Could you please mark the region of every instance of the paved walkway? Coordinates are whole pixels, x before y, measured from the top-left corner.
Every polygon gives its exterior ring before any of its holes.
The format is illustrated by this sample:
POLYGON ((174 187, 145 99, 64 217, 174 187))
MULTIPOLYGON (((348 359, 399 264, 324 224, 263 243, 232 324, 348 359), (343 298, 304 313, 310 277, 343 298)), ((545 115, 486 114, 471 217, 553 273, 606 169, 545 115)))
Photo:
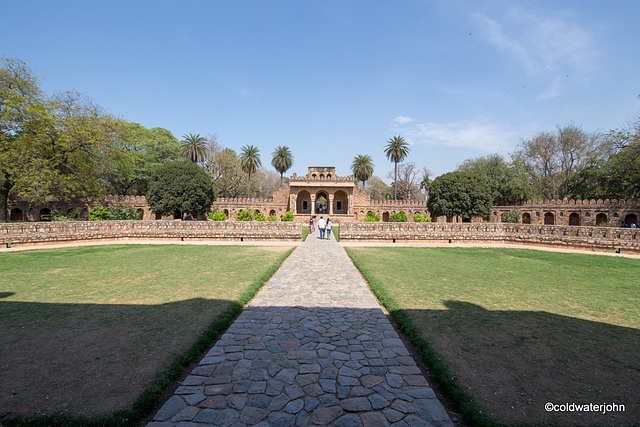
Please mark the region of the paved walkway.
POLYGON ((171 397, 157 413, 148 427, 213 425, 220 426, 244 425, 279 426, 331 425, 340 426, 420 426, 427 425, 448 426, 452 424, 447 414, 355 267, 342 248, 333 240, 320 240, 316 231, 289 257, 171 397))

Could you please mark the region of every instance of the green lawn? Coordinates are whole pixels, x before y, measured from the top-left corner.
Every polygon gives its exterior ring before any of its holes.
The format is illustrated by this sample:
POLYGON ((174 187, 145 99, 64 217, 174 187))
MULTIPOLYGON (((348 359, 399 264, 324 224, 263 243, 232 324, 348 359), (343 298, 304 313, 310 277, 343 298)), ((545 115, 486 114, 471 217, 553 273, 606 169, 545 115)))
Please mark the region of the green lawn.
POLYGON ((44 249, 0 254, 0 411, 33 415, 63 410, 71 414, 101 415, 129 408, 140 395, 147 404, 137 403, 138 413, 149 409, 149 402, 186 364, 209 346, 216 335, 275 271, 290 252, 291 248, 263 247, 179 245, 113 245, 48 250, 44 249), (155 384, 155 391, 148 388, 155 384))
POLYGON ((475 402, 476 408, 496 422, 514 425, 535 422, 554 424, 630 424, 640 410, 637 400, 637 385, 640 379, 640 260, 604 256, 556 253, 531 250, 464 248, 348 248, 347 251, 376 293, 413 338, 443 385, 460 403, 462 412, 468 411, 467 400, 475 402), (614 403, 627 405, 624 413, 606 414, 582 413, 578 420, 575 413, 545 412, 545 402, 560 403, 614 403))

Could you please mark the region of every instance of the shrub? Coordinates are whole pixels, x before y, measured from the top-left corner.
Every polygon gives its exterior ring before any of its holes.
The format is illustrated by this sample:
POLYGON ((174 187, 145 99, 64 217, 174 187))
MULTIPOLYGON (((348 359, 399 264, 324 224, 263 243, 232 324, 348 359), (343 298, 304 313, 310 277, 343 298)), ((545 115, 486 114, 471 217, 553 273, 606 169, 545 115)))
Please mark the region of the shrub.
POLYGON ((407 222, 407 218, 406 214, 402 211, 399 212, 393 213, 389 218, 389 222, 407 222))
POLYGON ((227 220, 227 217, 224 212, 216 210, 213 210, 208 213, 208 218, 212 220, 213 221, 223 221, 227 220))
POLYGON ((501 222, 506 223, 521 223, 521 218, 522 214, 520 210, 515 209, 508 212, 502 213, 501 218, 501 222))
POLYGON ((240 221, 250 221, 254 219, 254 214, 253 210, 249 209, 242 209, 234 216, 235 220, 240 221))
POLYGON ((102 205, 99 205, 89 210, 89 220, 92 221, 100 221, 109 220, 113 217, 110 211, 102 205))
POLYGON ((380 217, 373 211, 369 211, 367 214, 366 219, 365 217, 364 222, 378 222, 380 221, 380 217))
POLYGON ((620 224, 613 223, 609 222, 604 222, 596 224, 597 227, 604 227, 615 228, 619 228, 620 226, 620 224))
POLYGON ((63 213, 57 210, 53 210, 50 216, 51 221, 79 221, 81 220, 79 216, 80 212, 81 212, 82 208, 75 208, 70 210, 67 214, 63 214, 63 213))
POLYGON ((118 206, 108 211, 111 213, 111 220, 140 220, 141 218, 140 213, 136 211, 133 207, 129 206, 118 206))
POLYGON ((276 215, 274 214, 272 214, 267 217, 266 218, 267 221, 277 221, 278 219, 276 215))
POLYGON ((293 221, 295 217, 290 211, 288 211, 282 216, 281 220, 284 221, 293 221))
POLYGON ((263 213, 259 212, 256 211, 254 215, 254 219, 257 221, 265 221, 266 218, 265 217, 263 213))
POLYGON ((427 214, 421 214, 418 212, 417 211, 414 215, 413 220, 415 222, 431 222, 431 217, 427 214))

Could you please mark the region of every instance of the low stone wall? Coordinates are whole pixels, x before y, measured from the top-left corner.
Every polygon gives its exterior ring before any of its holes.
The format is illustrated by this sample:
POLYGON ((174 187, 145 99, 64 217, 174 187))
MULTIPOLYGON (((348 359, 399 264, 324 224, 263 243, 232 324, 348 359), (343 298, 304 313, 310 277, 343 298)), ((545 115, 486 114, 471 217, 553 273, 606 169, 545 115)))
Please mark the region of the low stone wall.
POLYGON ((480 242, 517 243, 563 247, 606 249, 614 250, 618 248, 640 252, 640 229, 612 228, 604 227, 564 226, 495 223, 377 223, 342 222, 340 226, 340 240, 344 242, 365 241, 410 242, 480 242))
POLYGON ((49 243, 79 240, 112 239, 167 239, 190 240, 270 241, 299 241, 303 238, 300 224, 289 222, 252 222, 229 221, 220 222, 212 221, 190 221, 152 220, 150 221, 94 221, 15 223, 0 224, 0 245, 5 246, 9 243, 13 245, 41 243, 49 243))

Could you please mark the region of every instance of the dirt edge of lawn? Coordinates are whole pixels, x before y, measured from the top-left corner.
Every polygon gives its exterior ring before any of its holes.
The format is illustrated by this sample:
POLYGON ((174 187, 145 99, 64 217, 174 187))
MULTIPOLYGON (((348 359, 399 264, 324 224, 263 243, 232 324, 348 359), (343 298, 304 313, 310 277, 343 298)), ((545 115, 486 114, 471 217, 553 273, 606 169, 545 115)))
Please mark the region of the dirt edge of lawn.
POLYGON ((177 381, 186 376, 237 317, 247 304, 276 272, 296 248, 293 247, 282 254, 272 266, 220 315, 214 319, 200 335, 192 346, 182 354, 178 355, 163 369, 157 373, 149 386, 138 396, 129 409, 121 410, 102 416, 77 416, 62 412, 33 416, 26 414, 20 414, 0 413, 0 427, 27 426, 42 426, 57 425, 85 427, 90 426, 102 427, 115 426, 132 426, 143 425, 152 420, 154 414, 179 385, 177 381))

